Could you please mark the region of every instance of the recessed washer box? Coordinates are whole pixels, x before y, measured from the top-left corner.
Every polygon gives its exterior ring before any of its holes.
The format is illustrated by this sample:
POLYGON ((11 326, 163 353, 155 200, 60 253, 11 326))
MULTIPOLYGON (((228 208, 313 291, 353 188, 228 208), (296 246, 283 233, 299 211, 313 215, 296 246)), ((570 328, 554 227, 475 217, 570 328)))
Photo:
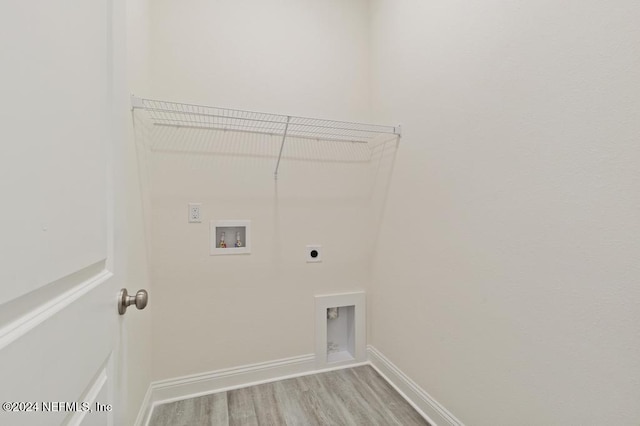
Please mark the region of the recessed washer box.
POLYGON ((366 314, 366 301, 364 292, 349 293, 315 296, 315 309, 316 363, 318 370, 331 367, 358 363, 366 361, 366 328, 365 324, 366 314), (331 310, 335 310, 333 314, 329 314, 331 310))
POLYGON ((251 254, 251 220, 219 220, 210 222, 210 255, 251 254))

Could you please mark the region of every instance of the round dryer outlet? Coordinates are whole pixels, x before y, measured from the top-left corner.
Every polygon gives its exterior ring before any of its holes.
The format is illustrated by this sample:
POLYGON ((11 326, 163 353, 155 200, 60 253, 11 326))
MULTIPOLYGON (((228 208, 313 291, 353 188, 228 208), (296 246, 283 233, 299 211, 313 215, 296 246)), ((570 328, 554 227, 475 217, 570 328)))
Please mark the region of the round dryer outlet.
POLYGON ((307 245, 306 248, 306 259, 307 263, 317 263, 322 262, 322 246, 320 245, 307 245))

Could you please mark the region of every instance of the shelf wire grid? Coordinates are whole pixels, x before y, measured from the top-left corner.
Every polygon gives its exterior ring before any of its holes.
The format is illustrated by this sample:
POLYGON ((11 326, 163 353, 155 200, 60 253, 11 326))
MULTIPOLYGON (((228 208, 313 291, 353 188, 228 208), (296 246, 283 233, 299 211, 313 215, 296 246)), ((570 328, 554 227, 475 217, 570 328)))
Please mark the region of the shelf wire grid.
POLYGON ((290 138, 298 138, 361 143, 369 144, 382 135, 400 135, 399 127, 293 116, 216 107, 146 99, 134 99, 134 108, 141 108, 145 110, 154 125, 246 132, 272 135, 290 138))

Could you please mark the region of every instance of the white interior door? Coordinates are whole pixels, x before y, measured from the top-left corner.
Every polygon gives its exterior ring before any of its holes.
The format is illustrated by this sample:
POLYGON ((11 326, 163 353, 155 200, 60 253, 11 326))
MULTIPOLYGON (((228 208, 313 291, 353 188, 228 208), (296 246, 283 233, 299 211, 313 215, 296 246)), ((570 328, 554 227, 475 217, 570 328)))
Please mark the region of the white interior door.
POLYGON ((115 140, 122 137, 114 117, 115 82, 123 80, 114 64, 114 5, 112 0, 3 0, 0 4, 0 226, 0 383, 0 425, 118 424, 119 413, 125 412, 124 401, 118 398, 118 371, 127 371, 116 351, 119 339, 116 297, 123 280, 118 269, 114 227, 114 195, 118 190, 113 159, 115 140))

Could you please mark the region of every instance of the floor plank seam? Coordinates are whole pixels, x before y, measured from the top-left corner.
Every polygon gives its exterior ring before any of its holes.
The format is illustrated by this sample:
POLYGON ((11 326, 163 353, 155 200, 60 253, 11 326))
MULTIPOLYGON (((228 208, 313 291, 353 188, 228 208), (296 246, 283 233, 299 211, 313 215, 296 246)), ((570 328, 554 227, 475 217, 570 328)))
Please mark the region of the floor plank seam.
POLYGON ((371 365, 364 365, 355 367, 317 373, 240 388, 154 406, 148 426, 176 426, 199 425, 215 426, 256 425, 291 426, 302 425, 387 426, 392 425, 411 426, 430 425, 427 421, 371 365))

